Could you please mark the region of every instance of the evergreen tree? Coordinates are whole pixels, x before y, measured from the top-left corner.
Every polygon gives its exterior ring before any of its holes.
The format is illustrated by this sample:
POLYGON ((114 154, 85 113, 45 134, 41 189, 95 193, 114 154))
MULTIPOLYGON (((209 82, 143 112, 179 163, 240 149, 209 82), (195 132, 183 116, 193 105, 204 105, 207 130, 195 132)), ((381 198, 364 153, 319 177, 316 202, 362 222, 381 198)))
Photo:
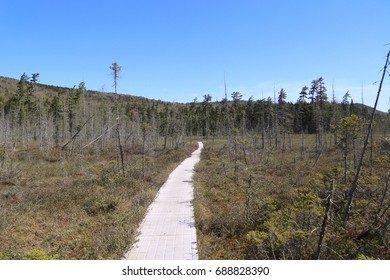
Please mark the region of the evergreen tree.
POLYGON ((308 87, 306 86, 304 86, 301 91, 299 95, 299 102, 301 103, 305 103, 306 99, 307 99, 308 91, 308 87))

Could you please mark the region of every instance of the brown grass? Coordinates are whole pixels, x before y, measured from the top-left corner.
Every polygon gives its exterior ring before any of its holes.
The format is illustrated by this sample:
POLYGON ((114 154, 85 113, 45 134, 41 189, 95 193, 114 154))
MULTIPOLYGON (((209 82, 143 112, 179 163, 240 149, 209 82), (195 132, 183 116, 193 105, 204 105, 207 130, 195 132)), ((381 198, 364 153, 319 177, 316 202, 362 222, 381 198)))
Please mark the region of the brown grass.
MULTIPOLYGON (((354 259, 360 255, 378 258, 387 254, 387 249, 379 244, 389 242, 389 232, 381 231, 381 236, 373 234, 365 239, 355 239, 370 226, 384 187, 390 159, 376 147, 374 151, 375 164, 374 176, 369 176, 368 155, 360 183, 359 193, 354 201, 353 213, 346 231, 340 225, 340 215, 344 202, 344 194, 350 185, 343 185, 343 161, 342 154, 338 148, 333 146, 332 137, 328 134, 328 147, 319 158, 315 148, 315 135, 305 135, 305 148, 302 154, 300 134, 291 137, 291 147, 288 141, 285 150, 267 146, 263 149, 247 145, 248 166, 244 163, 243 154, 238 155, 239 172, 234 175, 234 164, 227 140, 221 138, 212 145, 207 143, 200 162, 196 168, 195 181, 195 215, 197 226, 199 259, 225 259, 278 258, 313 258, 317 246, 319 230, 325 207, 325 199, 330 188, 332 179, 336 180, 336 189, 325 244, 328 249, 321 257, 331 259, 354 259), (307 197, 297 195, 303 191, 311 191, 307 197), (314 200, 312 208, 304 206, 314 200)), ((353 179, 353 162, 351 156, 348 183, 353 179)), ((251 143, 251 136, 245 136, 246 143, 251 143)))
MULTIPOLYGON (((157 151, 148 163, 148 169, 145 178, 140 177, 140 155, 127 155, 126 161, 127 175, 125 179, 118 170, 116 163, 108 152, 95 154, 91 151, 83 154, 72 154, 55 151, 49 157, 43 156, 38 150, 22 151, 8 155, 7 161, 12 161, 13 169, 17 169, 18 175, 6 180, 0 180, 0 257, 4 259, 120 259, 133 242, 139 224, 143 217, 148 206, 153 200, 158 190, 173 169, 196 148, 195 145, 187 145, 184 149, 164 151, 157 151)), ((10 163, 4 169, 0 169, 2 173, 10 172, 10 163)))

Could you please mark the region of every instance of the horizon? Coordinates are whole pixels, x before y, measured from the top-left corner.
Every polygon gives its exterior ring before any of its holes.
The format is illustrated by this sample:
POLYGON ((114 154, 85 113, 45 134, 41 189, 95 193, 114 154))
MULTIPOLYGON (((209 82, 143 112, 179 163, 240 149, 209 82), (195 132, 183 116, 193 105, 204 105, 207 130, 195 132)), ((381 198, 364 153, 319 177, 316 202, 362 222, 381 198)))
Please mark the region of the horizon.
MULTIPOLYGON (((194 102, 195 100, 182 102, 178 101, 170 101, 161 99, 149 98, 144 96, 129 94, 131 93, 125 93, 119 92, 116 94, 130 96, 140 98, 145 98, 153 101, 157 101, 170 103, 187 104, 194 102)), ((58 85, 40 83, 38 78, 37 84, 43 86, 53 87, 57 87, 67 89, 71 89, 72 87, 60 86, 58 85)), ((103 91, 86 88, 85 90, 99 93, 110 94, 115 94, 115 91, 103 91)), ((374 105, 371 105, 356 101, 355 102, 352 97, 349 102, 358 105, 363 105, 369 108, 373 108, 374 105)), ((265 100, 270 98, 274 104, 275 98, 268 96, 269 97, 254 98, 255 101, 265 100)), ((11 77, 7 77, 0 75, 0 78, 13 79, 19 82, 19 79, 11 77)), ((215 103, 222 102, 223 98, 219 99, 213 99, 210 101, 215 103)), ((298 100, 293 101, 288 99, 286 102, 295 104, 298 100)), ((242 102, 247 102, 252 96, 248 98, 242 98, 242 102)), ((388 113, 390 110, 386 111, 382 111, 377 108, 376 110, 382 113, 388 113)), ((230 97, 228 94, 228 102, 234 101, 230 97)), ((335 99, 336 103, 341 104, 341 100, 335 99)), ((332 98, 328 96, 328 102, 331 103, 332 98)), ((200 103, 202 100, 197 98, 196 102, 200 103)), ((21 75, 25 74, 30 78, 26 72, 21 75)), ((77 87, 79 85, 74 85, 73 87, 77 87)), ((307 100, 306 103, 310 103, 307 100)), ((277 91, 275 94, 278 95, 277 91)))

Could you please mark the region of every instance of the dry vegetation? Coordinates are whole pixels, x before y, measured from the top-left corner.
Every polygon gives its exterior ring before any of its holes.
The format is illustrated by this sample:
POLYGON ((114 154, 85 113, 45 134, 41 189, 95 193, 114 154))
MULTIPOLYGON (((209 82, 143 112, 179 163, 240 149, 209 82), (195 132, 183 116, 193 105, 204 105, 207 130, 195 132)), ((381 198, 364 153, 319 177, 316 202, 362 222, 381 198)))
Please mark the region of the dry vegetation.
POLYGON ((97 153, 92 150, 79 153, 58 150, 51 153, 49 157, 44 157, 39 150, 19 151, 3 154, 0 169, 0 256, 4 259, 119 259, 134 241, 136 230, 155 194, 177 164, 191 153, 196 147, 195 143, 184 148, 167 150, 158 150, 149 158, 147 175, 141 179, 141 167, 142 155, 132 154, 125 157, 128 176, 124 177, 118 170, 114 150, 107 149, 104 153, 97 153))
POLYGON ((351 186, 363 145, 363 138, 372 108, 353 103, 347 91, 341 103, 329 100, 323 77, 313 80, 310 87, 304 86, 296 103, 287 102, 285 89, 280 89, 275 99, 243 100, 241 92, 233 92, 229 101, 226 92, 223 101, 213 103, 210 94, 205 94, 203 100, 184 104, 170 103, 125 95, 87 91, 84 82, 70 89, 37 84, 39 73, 34 73, 31 78, 24 73, 18 81, 0 76, 0 258, 13 259, 55 258, 66 259, 118 259, 133 241, 135 231, 147 207, 173 167, 195 148, 194 139, 202 137, 207 144, 197 169, 195 201, 197 225, 201 259, 324 259, 389 258, 390 195, 389 182, 389 140, 385 138, 390 130, 390 113, 377 112, 374 129, 377 134, 370 142, 357 189, 351 194, 351 186), (352 208, 346 206, 351 198, 352 208))
POLYGON ((119 259, 132 244, 139 224, 158 190, 173 169, 197 147, 196 142, 186 141, 183 118, 179 118, 181 105, 126 95, 88 91, 83 82, 73 88, 64 88, 37 84, 39 74, 35 73, 30 77, 23 73, 19 81, 0 76, 0 259, 119 259))
MULTIPOLYGON (((389 212, 390 198, 388 193, 390 157, 389 140, 378 136, 374 148, 373 174, 370 174, 370 160, 366 160, 349 221, 345 228, 342 222, 342 214, 345 203, 345 192, 349 189, 354 173, 352 156, 348 172, 347 184, 344 184, 343 158, 339 148, 332 144, 320 154, 315 149, 315 135, 304 135, 305 149, 301 150, 301 135, 289 137, 285 149, 276 149, 271 145, 262 149, 258 136, 246 136, 239 139, 238 158, 233 154, 234 140, 226 139, 207 142, 201 161, 196 168, 195 183, 195 206, 200 259, 345 259, 390 258, 389 244, 390 238, 389 228, 390 218, 389 212), (320 256, 318 258, 318 247, 328 200, 333 185, 335 189, 331 201, 324 237, 321 246, 320 256)), ((333 143, 333 135, 327 135, 328 143, 333 143)))

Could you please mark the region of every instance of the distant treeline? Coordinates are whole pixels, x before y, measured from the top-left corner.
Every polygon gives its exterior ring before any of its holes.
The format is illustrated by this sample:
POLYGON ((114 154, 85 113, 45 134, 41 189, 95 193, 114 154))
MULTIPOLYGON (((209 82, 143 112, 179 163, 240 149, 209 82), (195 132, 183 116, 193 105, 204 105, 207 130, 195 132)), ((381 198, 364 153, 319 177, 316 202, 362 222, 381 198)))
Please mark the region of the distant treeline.
MULTIPOLYGON (((286 134, 317 134, 317 145, 322 145, 324 134, 332 132, 341 119, 351 115, 357 115, 362 126, 368 121, 371 108, 361 104, 354 104, 348 92, 344 95, 341 103, 336 102, 334 97, 329 98, 323 77, 313 80, 310 87, 303 87, 295 103, 286 101, 287 93, 283 88, 275 93, 275 98, 243 100, 241 92, 233 92, 221 101, 213 102, 211 95, 205 94, 202 100, 195 100, 188 104, 172 103, 126 95, 88 91, 84 82, 72 88, 65 88, 38 84, 39 73, 35 73, 30 76, 23 74, 19 81, 0 76, 0 96, 1 144, 11 144, 15 147, 28 147, 34 141, 38 142, 41 148, 58 147, 71 140, 72 145, 67 147, 82 147, 99 137, 101 148, 111 142, 115 137, 115 132, 111 128, 115 125, 117 109, 115 105, 117 99, 119 103, 118 109, 121 122, 121 136, 125 145, 135 145, 142 142, 142 136, 146 127, 149 142, 157 144, 159 139, 163 139, 164 147, 178 145, 186 138, 202 136, 206 138, 230 134, 234 129, 243 134, 257 134, 262 136, 263 144, 267 141, 277 146, 281 144, 286 134)), ((386 134, 390 129, 390 121, 389 114, 378 112, 374 131, 386 134)))

